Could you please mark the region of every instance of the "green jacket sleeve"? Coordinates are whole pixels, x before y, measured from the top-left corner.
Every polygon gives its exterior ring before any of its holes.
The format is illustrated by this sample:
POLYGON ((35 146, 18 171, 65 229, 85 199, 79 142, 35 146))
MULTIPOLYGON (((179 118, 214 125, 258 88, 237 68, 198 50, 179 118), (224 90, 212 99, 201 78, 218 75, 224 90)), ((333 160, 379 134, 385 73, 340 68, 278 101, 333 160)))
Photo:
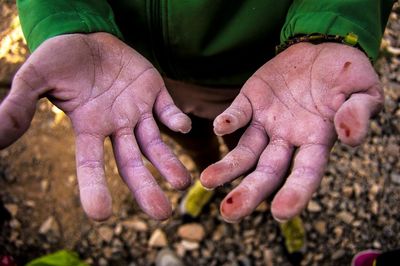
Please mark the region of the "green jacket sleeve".
POLYGON ((123 38, 114 20, 114 16, 111 8, 106 0, 17 0, 17 5, 23 32, 28 44, 29 49, 33 51, 43 42, 49 38, 59 35, 71 33, 80 33, 107 32, 121 38, 123 38))
POLYGON ((281 41, 282 43, 294 36, 300 34, 309 34, 318 33, 330 35, 337 35, 344 36, 351 32, 355 33, 358 37, 358 43, 371 59, 375 60, 378 54, 380 43, 387 20, 394 2, 391 0, 294 0, 288 12, 286 20, 281 32, 281 41))

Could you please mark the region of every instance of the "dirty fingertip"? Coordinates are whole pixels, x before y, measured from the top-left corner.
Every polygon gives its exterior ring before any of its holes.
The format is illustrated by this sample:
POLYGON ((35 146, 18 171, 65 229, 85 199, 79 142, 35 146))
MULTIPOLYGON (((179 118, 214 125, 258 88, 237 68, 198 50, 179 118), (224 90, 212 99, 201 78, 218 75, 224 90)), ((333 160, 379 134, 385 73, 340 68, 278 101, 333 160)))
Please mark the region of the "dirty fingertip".
POLYGON ((278 192, 278 193, 273 200, 271 206, 271 211, 274 219, 279 222, 282 223, 287 221, 299 214, 303 210, 304 206, 304 201, 301 196, 296 190, 291 190, 289 191, 285 190, 278 192))
POLYGON ((112 214, 112 200, 108 190, 100 189, 85 189, 81 191, 80 196, 82 205, 85 212, 91 219, 98 221, 103 221, 108 219, 112 214))

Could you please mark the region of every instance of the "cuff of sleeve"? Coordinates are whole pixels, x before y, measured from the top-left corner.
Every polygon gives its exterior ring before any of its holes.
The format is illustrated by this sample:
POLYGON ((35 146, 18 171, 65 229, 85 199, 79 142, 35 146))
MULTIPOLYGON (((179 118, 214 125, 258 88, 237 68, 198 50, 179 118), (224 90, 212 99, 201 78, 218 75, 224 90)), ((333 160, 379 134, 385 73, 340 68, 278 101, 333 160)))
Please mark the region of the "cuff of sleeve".
POLYGON ((83 33, 106 32, 112 34, 122 40, 122 35, 114 21, 110 18, 108 19, 98 15, 87 12, 59 12, 48 16, 39 21, 29 32, 25 33, 29 49, 32 52, 42 43, 49 38, 64 34, 77 33, 83 33))
POLYGON ((339 35, 343 37, 352 32, 358 36, 358 43, 365 53, 374 61, 376 60, 379 51, 380 39, 379 39, 367 30, 342 16, 331 12, 320 12, 318 13, 301 13, 294 16, 288 21, 285 24, 281 32, 281 43, 284 43, 291 38, 299 34, 310 34, 317 33, 329 35, 339 35))

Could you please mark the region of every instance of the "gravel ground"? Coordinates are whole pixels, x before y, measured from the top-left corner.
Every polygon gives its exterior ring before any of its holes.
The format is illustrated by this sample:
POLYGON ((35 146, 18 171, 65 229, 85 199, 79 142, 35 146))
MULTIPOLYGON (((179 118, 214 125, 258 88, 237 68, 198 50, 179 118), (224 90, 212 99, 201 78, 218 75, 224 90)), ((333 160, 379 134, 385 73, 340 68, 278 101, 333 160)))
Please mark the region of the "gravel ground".
MULTIPOLYGON (((236 224, 226 224, 220 217, 218 211, 219 203, 230 188, 224 187, 218 190, 211 203, 197 220, 192 221, 182 218, 176 211, 172 218, 162 223, 153 221, 139 211, 126 188, 118 177, 109 142, 106 143, 106 170, 114 202, 114 215, 106 222, 98 223, 88 220, 80 208, 74 168, 74 141, 69 121, 59 114, 46 100, 41 100, 30 130, 25 136, 9 148, 0 152, 0 199, 7 208, 0 210, 0 255, 12 255, 20 265, 38 256, 61 249, 75 250, 83 260, 92 265, 152 265, 159 250, 168 247, 175 251, 187 265, 290 265, 282 244, 283 240, 277 224, 271 217, 268 203, 262 204, 253 215, 236 224)), ((370 133, 362 146, 352 149, 338 142, 334 148, 321 186, 302 215, 307 235, 307 245, 301 265, 349 265, 353 255, 357 252, 369 248, 387 250, 400 247, 400 159, 400 56, 400 8, 398 2, 391 16, 382 44, 382 55, 375 65, 385 89, 385 109, 372 121, 370 133)), ((10 77, 19 64, 16 58, 27 53, 17 28, 11 32, 9 26, 15 15, 15 7, 12 1, 0 1, 0 41, 11 34, 18 47, 8 52, 14 56, 7 59, 0 56, 0 68, 9 72, 0 76, 0 97, 6 93, 10 77)), ((195 176, 199 175, 196 168, 181 148, 167 138, 165 139, 195 176)), ((183 194, 172 190, 161 182, 176 209, 183 194)), ((149 165, 150 170, 159 177, 157 172, 149 165)))

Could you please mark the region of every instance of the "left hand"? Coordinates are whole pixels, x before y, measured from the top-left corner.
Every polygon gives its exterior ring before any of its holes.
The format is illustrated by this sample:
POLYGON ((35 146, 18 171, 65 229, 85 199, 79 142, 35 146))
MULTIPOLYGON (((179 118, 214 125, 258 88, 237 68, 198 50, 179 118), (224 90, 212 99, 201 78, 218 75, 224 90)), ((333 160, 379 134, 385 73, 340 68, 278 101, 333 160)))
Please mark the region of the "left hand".
POLYGON ((255 170, 245 177, 241 183, 227 195, 221 204, 221 214, 227 222, 235 222, 248 215, 269 195, 282 185, 293 160, 291 171, 282 187, 274 197, 271 208, 273 216, 279 221, 287 220, 298 214, 304 209, 319 185, 329 158, 330 151, 337 137, 343 142, 351 146, 359 145, 367 134, 369 123, 369 118, 381 109, 383 102, 383 95, 379 79, 367 57, 360 50, 343 44, 327 43, 316 45, 308 43, 300 43, 290 47, 262 66, 245 84, 231 106, 214 120, 214 130, 217 135, 229 134, 241 127, 248 125, 236 148, 220 161, 206 168, 201 175, 201 183, 208 188, 215 188, 240 176, 256 166, 255 170))

